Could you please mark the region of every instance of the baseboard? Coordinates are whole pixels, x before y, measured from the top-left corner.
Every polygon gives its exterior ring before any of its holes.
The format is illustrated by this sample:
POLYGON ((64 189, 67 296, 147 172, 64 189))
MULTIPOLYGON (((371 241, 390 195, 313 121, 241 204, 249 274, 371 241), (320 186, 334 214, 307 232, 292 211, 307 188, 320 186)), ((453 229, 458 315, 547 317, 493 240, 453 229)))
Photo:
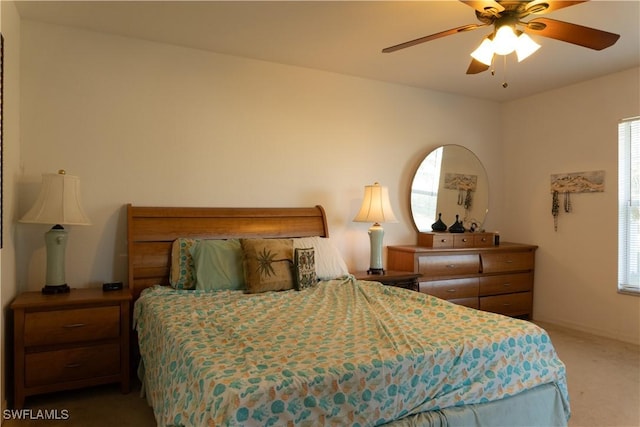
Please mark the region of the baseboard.
POLYGON ((538 321, 555 325, 561 327, 587 333, 603 337, 636 345, 640 345, 640 337, 631 334, 617 333, 597 328, 594 328, 572 322, 559 319, 539 317, 536 317, 533 321, 538 321))

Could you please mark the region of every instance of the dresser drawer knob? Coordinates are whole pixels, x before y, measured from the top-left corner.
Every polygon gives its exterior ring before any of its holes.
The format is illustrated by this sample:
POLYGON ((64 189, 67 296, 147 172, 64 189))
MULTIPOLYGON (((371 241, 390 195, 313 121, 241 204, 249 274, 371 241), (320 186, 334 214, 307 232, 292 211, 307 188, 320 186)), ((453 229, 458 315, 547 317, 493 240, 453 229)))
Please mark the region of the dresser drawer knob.
POLYGON ((509 259, 505 261, 508 265, 509 264, 513 263, 513 260, 509 259))
POLYGON ((79 363, 70 363, 66 365, 65 364, 65 368, 70 368, 68 369, 77 368, 81 366, 81 364, 79 363))
POLYGON ((504 308, 505 307, 508 307, 512 305, 509 303, 503 303, 504 308))
POLYGON ((452 289, 454 288, 450 289, 447 289, 447 292, 450 293, 455 293, 456 291, 456 289, 452 289))
POLYGON ((469 241, 468 240, 467 238, 463 238, 462 241, 463 242, 465 243, 469 241))
POLYGON ((73 324, 69 324, 62 326, 65 328, 71 329, 72 328, 78 328, 86 326, 86 324, 82 323, 77 323, 73 324))
POLYGON ((504 287, 508 287, 511 286, 511 283, 508 282, 503 284, 504 287))
POLYGON ((448 267, 446 268, 452 268, 452 269, 456 267, 455 264, 450 264, 446 266, 448 267))
POLYGON ((441 239, 441 243, 446 243, 447 241, 447 239, 441 239))

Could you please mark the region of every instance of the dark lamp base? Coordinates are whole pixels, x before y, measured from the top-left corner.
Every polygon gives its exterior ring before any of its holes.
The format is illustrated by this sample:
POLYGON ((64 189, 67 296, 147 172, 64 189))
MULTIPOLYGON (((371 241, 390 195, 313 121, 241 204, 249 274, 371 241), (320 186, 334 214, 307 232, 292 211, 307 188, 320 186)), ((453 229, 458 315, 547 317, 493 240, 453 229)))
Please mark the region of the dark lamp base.
POLYGON ((384 269, 382 268, 371 268, 367 270, 367 274, 374 275, 384 275, 385 273, 384 269))
POLYGON ((70 288, 67 284, 63 284, 61 285, 45 285, 42 289, 42 294, 55 294, 66 293, 70 292, 70 288))

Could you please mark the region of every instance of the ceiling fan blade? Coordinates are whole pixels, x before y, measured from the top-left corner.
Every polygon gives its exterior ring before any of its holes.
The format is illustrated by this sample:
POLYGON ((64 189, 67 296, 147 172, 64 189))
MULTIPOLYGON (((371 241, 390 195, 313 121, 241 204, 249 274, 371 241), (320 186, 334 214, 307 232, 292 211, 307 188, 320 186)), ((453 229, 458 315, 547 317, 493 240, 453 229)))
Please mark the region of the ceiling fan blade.
POLYGON ((616 34, 588 27, 547 18, 536 18, 526 23, 525 32, 559 40, 589 48, 596 50, 601 50, 611 46, 616 43, 620 36, 616 34))
POLYGON ((481 13, 485 13, 496 14, 500 12, 504 11, 505 8, 496 1, 490 0, 459 0, 463 3, 473 8, 477 11, 481 13))
POLYGON ((467 70, 466 74, 477 74, 485 71, 491 68, 487 65, 472 58, 472 60, 467 70))
POLYGON ((437 39, 443 37, 455 34, 472 30, 486 26, 488 24, 470 24, 467 25, 451 29, 430 35, 413 40, 402 43, 389 47, 383 49, 382 52, 384 53, 388 53, 392 52, 409 47, 429 41, 437 39))
POLYGON ((564 0, 560 1, 538 0, 533 0, 527 4, 525 9, 527 13, 536 14, 544 14, 581 3, 587 2, 589 0, 569 1, 564 0))

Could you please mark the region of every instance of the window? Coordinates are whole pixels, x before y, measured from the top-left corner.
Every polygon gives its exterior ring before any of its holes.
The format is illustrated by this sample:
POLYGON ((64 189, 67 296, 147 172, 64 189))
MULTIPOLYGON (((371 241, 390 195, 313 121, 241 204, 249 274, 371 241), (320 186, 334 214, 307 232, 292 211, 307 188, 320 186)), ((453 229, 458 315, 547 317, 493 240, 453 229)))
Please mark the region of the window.
POLYGON ((640 117, 621 121, 618 128, 619 142, 619 195, 618 199, 619 203, 618 260, 618 288, 620 292, 640 294, 640 117))

